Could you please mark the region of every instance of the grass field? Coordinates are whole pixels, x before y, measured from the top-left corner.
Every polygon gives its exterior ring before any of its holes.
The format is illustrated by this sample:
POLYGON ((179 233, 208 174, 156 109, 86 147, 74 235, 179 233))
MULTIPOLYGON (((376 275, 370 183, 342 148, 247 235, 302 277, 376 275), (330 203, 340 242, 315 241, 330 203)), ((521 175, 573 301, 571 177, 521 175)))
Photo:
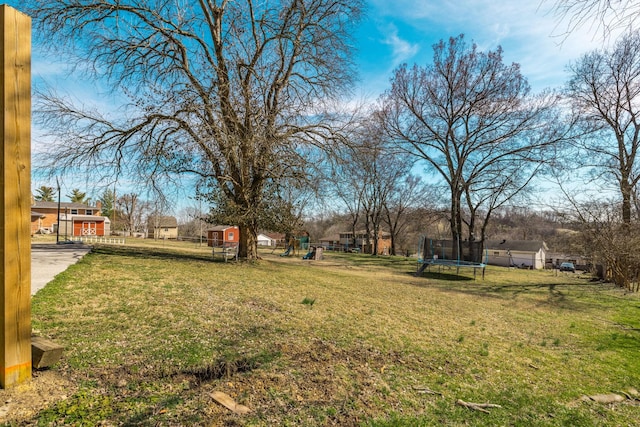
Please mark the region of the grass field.
POLYGON ((436 270, 415 278, 416 262, 402 258, 327 253, 324 261, 305 261, 264 252, 262 260, 253 263, 212 261, 206 248, 164 242, 157 246, 98 247, 40 291, 33 299, 33 331, 66 346, 63 358, 52 370, 70 382, 66 398, 49 406, 24 423, 43 425, 70 425, 385 426, 481 425, 492 426, 611 426, 638 425, 640 404, 635 393, 640 387, 640 298, 603 284, 589 282, 587 276, 553 272, 488 268, 485 279, 473 280, 472 271, 436 270), (239 416, 215 402, 210 393, 221 390, 251 411, 239 416), (597 403, 584 397, 615 392, 626 398, 618 403, 597 403), (501 405, 483 412, 456 404, 460 401, 501 405))

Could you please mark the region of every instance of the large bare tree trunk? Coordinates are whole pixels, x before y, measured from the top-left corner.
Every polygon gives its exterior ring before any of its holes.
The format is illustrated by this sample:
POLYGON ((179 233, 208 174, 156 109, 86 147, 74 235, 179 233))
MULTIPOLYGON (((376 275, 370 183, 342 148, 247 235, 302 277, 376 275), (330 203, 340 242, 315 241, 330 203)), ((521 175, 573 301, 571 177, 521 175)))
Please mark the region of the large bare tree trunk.
POLYGON ((628 181, 623 178, 620 184, 620 188, 622 199, 622 205, 621 209, 622 213, 622 220, 624 224, 631 224, 632 198, 632 188, 628 181))
POLYGON ((257 247, 258 240, 257 239, 258 232, 255 226, 249 226, 245 225, 240 227, 240 238, 239 251, 238 256, 241 258, 251 259, 251 260, 259 258, 257 247))
POLYGON ((68 41, 81 70, 91 70, 117 93, 131 100, 122 117, 104 117, 94 109, 75 106, 53 93, 40 94, 41 124, 57 136, 52 151, 42 158, 58 170, 75 169, 77 165, 100 166, 100 171, 112 169, 115 176, 129 174, 161 191, 184 175, 195 176, 199 195, 212 202, 213 216, 242 227, 240 257, 257 258, 257 230, 274 217, 269 210, 276 206, 290 214, 290 206, 270 202, 278 199, 271 190, 280 187, 287 179, 310 180, 304 148, 339 139, 335 118, 325 111, 325 101, 340 96, 355 80, 351 62, 353 27, 358 21, 363 0, 283 0, 264 2, 252 0, 179 2, 155 0, 127 1, 109 0, 93 1, 33 0, 33 12, 38 19, 40 32, 57 39, 50 44, 61 50, 68 41))

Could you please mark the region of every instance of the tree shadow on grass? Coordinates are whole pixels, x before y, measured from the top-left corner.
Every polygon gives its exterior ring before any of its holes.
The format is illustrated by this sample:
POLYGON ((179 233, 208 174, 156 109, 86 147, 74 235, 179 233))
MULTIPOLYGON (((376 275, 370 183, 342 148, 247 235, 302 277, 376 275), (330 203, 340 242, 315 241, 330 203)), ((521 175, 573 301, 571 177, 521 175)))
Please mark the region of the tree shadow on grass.
POLYGON ((630 352, 630 355, 635 354, 640 345, 640 334, 638 329, 624 329, 622 328, 618 331, 607 331, 597 335, 592 336, 591 338, 595 343, 597 351, 617 351, 622 350, 630 352))
MULTIPOLYGON (((432 280, 423 282, 413 281, 411 285, 425 288, 434 289, 446 293, 454 293, 474 296, 480 298, 498 299, 511 301, 520 298, 533 298, 538 300, 538 305, 548 305, 563 309, 582 310, 590 306, 596 306, 596 304, 573 296, 571 291, 586 291, 584 283, 568 284, 549 283, 503 284, 486 284, 481 277, 476 279, 472 277, 452 274, 434 273, 426 272, 416 278, 432 280)), ((410 273, 414 278, 416 273, 410 273)))
MULTIPOLYGON (((182 252, 174 249, 133 247, 129 246, 120 247, 114 246, 96 246, 92 249, 92 253, 107 255, 139 258, 148 259, 164 259, 179 260, 202 261, 221 263, 226 263, 222 257, 213 257, 211 253, 196 253, 182 252)), ((226 262, 236 262, 230 260, 226 262)))
POLYGON ((578 285, 569 285, 567 284, 559 285, 555 283, 544 284, 531 284, 517 285, 513 284, 505 285, 494 285, 489 287, 489 291, 499 295, 501 294, 507 296, 511 299, 515 299, 521 295, 532 295, 546 290, 548 291, 547 298, 539 302, 542 304, 557 306, 562 308, 577 309, 576 302, 568 299, 570 286, 580 286, 578 285))
POLYGON ((436 280, 441 280, 451 282, 463 282, 474 281, 474 277, 469 277, 462 274, 458 274, 454 272, 434 272, 429 271, 419 274, 421 275, 416 276, 415 273, 410 273, 412 276, 422 278, 436 280))

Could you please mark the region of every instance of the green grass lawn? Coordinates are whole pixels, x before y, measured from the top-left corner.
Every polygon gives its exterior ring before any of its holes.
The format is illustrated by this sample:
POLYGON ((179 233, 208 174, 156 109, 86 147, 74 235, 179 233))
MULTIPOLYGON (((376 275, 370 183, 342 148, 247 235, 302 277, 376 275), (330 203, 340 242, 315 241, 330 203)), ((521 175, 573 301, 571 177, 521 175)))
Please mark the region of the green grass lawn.
POLYGON ((640 298, 578 275, 552 272, 488 268, 485 279, 474 279, 472 271, 433 270, 415 278, 416 262, 403 258, 327 253, 324 261, 305 261, 264 252, 263 259, 255 263, 211 261, 208 250, 191 243, 115 247, 99 246, 33 297, 33 331, 65 346, 64 358, 52 369, 72 382, 68 396, 27 421, 41 425, 83 425, 372 426, 484 425, 541 426, 638 425, 640 402, 630 399, 612 405, 583 400, 583 396, 625 391, 631 398, 640 385, 640 298), (211 392, 222 391, 250 409, 250 414, 236 415, 214 401, 211 392), (455 404, 459 400, 500 405, 486 413, 455 404))

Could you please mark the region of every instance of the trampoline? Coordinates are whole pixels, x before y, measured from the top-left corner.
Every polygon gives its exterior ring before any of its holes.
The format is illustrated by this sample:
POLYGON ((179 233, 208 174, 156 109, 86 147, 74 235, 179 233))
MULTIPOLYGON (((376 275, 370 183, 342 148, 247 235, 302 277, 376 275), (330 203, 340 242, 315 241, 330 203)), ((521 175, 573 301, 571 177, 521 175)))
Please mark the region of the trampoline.
POLYGON ((438 266, 439 269, 445 268, 455 268, 458 275, 461 268, 472 268, 474 273, 474 280, 478 269, 482 270, 482 277, 484 280, 485 270, 487 265, 488 253, 486 249, 483 250, 482 242, 467 242, 469 241, 458 242, 451 240, 437 240, 422 236, 419 241, 418 248, 418 269, 415 276, 420 276, 423 272, 433 266, 438 266))

